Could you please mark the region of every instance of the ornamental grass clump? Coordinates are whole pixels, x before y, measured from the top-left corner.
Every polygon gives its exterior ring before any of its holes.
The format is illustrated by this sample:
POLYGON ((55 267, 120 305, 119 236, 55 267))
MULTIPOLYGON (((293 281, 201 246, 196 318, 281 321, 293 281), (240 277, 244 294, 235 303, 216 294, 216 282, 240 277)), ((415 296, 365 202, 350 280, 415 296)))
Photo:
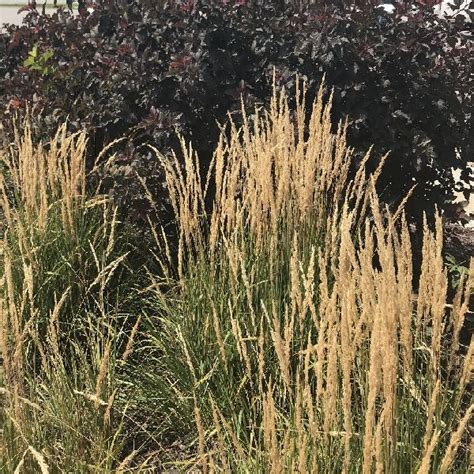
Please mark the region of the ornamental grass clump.
MULTIPOLYGON (((251 115, 242 104, 242 127, 232 120, 222 132, 206 177, 196 152, 181 139, 182 152, 170 160, 153 148, 165 176, 175 229, 149 224, 155 246, 148 248, 150 265, 142 265, 144 238, 139 253, 131 253, 128 229, 106 197, 86 195, 85 151, 88 144, 83 133, 68 135, 64 125, 50 143, 36 146, 27 124, 10 150, 3 150, 0 179, 1 241, 0 268, 0 472, 152 472, 173 469, 204 472, 466 472, 471 464, 468 433, 473 415, 472 383, 474 343, 463 344, 465 321, 474 282, 474 261, 462 276, 448 305, 448 274, 442 258, 442 224, 439 216, 424 224, 421 267, 415 269, 409 227, 403 211, 407 197, 397 209, 381 205, 375 187, 385 159, 369 174, 369 152, 360 162, 346 141, 347 124, 331 127, 331 101, 324 103, 322 88, 309 111, 307 85, 298 83, 294 109, 283 92, 274 92, 268 110, 256 108, 251 115)), ((151 202, 150 182, 139 176, 151 202)), ((96 158, 96 165, 114 145, 114 141, 96 158)))
POLYGON ((83 133, 68 135, 64 125, 49 144, 34 146, 30 127, 26 124, 22 133, 18 133, 15 145, 2 153, 2 173, 0 177, 0 206, 3 220, 1 245, 0 286, 0 471, 5 472, 107 472, 115 464, 123 446, 122 431, 123 413, 115 406, 119 387, 115 373, 120 362, 119 343, 125 316, 120 313, 120 287, 116 281, 124 259, 123 238, 117 236, 118 223, 114 211, 103 197, 89 198, 85 192, 85 159, 86 139, 83 133))
POLYGON ((474 264, 458 289, 453 304, 446 306, 447 275, 441 255, 442 228, 439 216, 434 229, 423 228, 423 261, 418 285, 413 285, 412 248, 402 206, 393 210, 380 205, 374 186, 384 160, 373 174, 366 174, 363 159, 353 180, 347 178, 354 154, 346 143, 346 125, 341 123, 335 134, 331 133, 331 103, 323 104, 321 90, 307 122, 304 107, 306 90, 298 89, 296 110, 290 110, 285 93, 274 93, 268 112, 257 109, 251 116, 243 109, 243 127, 231 123, 229 135, 221 134, 208 177, 201 177, 198 158, 191 147, 182 142, 183 166, 176 159, 168 161, 155 149, 165 173, 178 228, 177 259, 163 229, 153 228, 162 276, 150 274, 153 310, 147 318, 146 351, 138 372, 139 392, 137 406, 163 442, 188 446, 178 465, 170 452, 162 451, 162 463, 210 472, 449 472, 463 472, 469 465, 466 429, 473 412, 472 397, 468 389, 472 372, 473 343, 466 349, 459 341, 474 276, 474 264), (206 206, 209 189, 214 193, 211 211, 206 206))

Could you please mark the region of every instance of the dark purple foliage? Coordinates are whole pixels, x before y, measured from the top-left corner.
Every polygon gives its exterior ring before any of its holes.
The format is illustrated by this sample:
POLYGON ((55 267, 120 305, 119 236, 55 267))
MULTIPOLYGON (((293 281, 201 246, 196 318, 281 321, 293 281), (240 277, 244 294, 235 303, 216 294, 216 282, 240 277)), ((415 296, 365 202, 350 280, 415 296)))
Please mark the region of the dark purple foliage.
POLYGON ((372 167, 384 152, 391 152, 380 181, 381 196, 387 203, 396 203, 416 182, 418 186, 409 208, 413 215, 432 210, 434 203, 444 207, 453 197, 452 167, 462 168, 465 181, 469 182, 467 163, 472 157, 471 107, 472 103, 472 23, 461 18, 441 19, 420 4, 417 12, 400 7, 398 12, 390 15, 371 5, 358 9, 324 4, 293 7, 280 2, 206 1, 158 2, 131 0, 105 0, 93 5, 95 11, 88 13, 88 2, 81 2, 81 14, 77 17, 62 9, 50 17, 32 10, 21 27, 10 26, 0 37, 0 118, 8 135, 14 112, 24 111, 28 101, 33 108, 37 132, 46 140, 61 122, 68 118, 71 130, 86 128, 90 131, 90 164, 102 147, 114 139, 126 135, 129 139, 114 148, 118 152, 114 167, 101 172, 105 187, 132 217, 145 217, 150 210, 136 174, 141 174, 160 203, 165 202, 165 192, 157 161, 143 144, 152 143, 166 154, 177 147, 176 130, 193 142, 205 164, 209 161, 219 133, 218 123, 224 123, 230 110, 238 120, 241 95, 247 105, 265 104, 270 96, 274 67, 278 84, 293 89, 297 74, 308 80, 309 90, 315 92, 324 74, 328 91, 334 87, 334 121, 348 117, 350 122, 349 143, 362 153, 374 144, 372 167), (35 43, 41 53, 53 51, 47 74, 22 65, 35 43))

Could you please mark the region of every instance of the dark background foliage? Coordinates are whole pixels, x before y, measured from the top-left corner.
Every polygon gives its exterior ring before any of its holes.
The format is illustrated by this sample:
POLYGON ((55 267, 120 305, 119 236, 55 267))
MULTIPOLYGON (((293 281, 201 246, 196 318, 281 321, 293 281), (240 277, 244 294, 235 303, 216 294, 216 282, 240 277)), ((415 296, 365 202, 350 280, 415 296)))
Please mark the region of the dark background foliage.
POLYGON ((472 159, 472 17, 459 16, 441 20, 428 6, 399 6, 392 15, 366 2, 358 6, 343 4, 289 5, 284 2, 209 1, 156 2, 133 0, 104 0, 93 5, 92 13, 83 1, 78 17, 61 8, 50 17, 33 8, 21 27, 9 26, 0 37, 0 119, 7 137, 11 134, 13 117, 31 106, 37 135, 47 141, 60 122, 68 119, 71 130, 86 128, 90 131, 89 166, 105 144, 124 135, 128 138, 112 149, 118 153, 113 164, 95 176, 103 179, 103 187, 113 195, 123 211, 136 220, 144 219, 151 212, 137 174, 143 177, 159 203, 165 207, 166 193, 157 161, 143 144, 152 143, 165 154, 178 147, 177 131, 193 142, 205 165, 209 161, 219 133, 219 123, 224 123, 230 110, 238 122, 241 96, 247 106, 264 105, 270 96, 274 69, 278 84, 293 90, 297 74, 308 81, 309 90, 314 93, 325 74, 327 91, 334 89, 334 121, 349 118, 349 143, 361 154, 374 144, 372 167, 383 153, 391 151, 379 184, 382 198, 389 204, 397 203, 414 184, 418 184, 408 209, 414 218, 424 210, 431 212, 434 204, 449 211, 454 185, 451 167, 461 168, 467 198, 473 181, 466 163, 472 159), (38 48, 37 68, 23 63, 36 44, 38 48))

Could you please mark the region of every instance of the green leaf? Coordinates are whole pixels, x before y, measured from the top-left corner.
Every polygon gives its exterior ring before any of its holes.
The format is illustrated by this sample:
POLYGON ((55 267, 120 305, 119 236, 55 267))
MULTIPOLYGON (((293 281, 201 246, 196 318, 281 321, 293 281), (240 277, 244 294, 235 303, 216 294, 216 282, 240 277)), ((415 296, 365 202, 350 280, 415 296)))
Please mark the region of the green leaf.
POLYGON ((23 65, 23 66, 27 67, 32 66, 35 62, 35 58, 31 56, 28 57, 28 58, 24 60, 23 65))
POLYGON ((42 58, 41 56, 42 61, 46 62, 50 59, 52 58, 53 54, 54 53, 50 50, 49 50, 44 53, 43 52, 42 58))

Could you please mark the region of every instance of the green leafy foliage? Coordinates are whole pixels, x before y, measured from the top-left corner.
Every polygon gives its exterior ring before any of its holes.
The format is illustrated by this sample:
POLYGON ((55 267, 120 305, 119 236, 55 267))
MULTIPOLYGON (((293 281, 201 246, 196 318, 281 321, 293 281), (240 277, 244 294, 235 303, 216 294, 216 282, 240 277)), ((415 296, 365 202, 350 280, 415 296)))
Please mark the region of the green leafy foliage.
POLYGON ((453 288, 456 289, 458 288, 460 283, 466 279, 469 274, 469 268, 456 261, 456 259, 451 255, 447 255, 445 259, 446 260, 446 264, 450 277, 453 288))
POLYGON ((49 60, 53 57, 53 53, 50 49, 40 54, 38 51, 38 46, 35 44, 29 53, 27 59, 23 62, 23 66, 27 67, 32 71, 36 71, 40 72, 44 76, 46 76, 53 72, 55 68, 48 65, 49 60))

